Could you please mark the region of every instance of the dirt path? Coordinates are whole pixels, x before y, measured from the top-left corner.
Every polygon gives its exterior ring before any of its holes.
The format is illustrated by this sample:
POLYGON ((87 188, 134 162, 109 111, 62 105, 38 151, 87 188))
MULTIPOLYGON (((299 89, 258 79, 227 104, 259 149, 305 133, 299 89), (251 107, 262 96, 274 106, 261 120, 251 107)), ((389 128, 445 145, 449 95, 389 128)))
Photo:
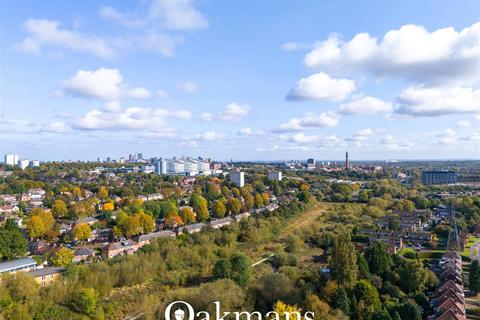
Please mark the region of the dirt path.
POLYGON ((316 207, 310 210, 303 213, 297 215, 291 219, 287 221, 288 226, 283 229, 281 233, 280 239, 282 239, 288 234, 293 231, 306 226, 316 221, 316 219, 332 206, 332 203, 320 202, 316 207))

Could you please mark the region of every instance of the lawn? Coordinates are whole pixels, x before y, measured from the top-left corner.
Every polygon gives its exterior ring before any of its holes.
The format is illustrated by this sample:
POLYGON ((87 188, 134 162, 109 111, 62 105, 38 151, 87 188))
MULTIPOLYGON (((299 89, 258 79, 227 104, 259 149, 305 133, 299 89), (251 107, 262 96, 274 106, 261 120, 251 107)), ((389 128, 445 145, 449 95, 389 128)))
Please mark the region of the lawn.
POLYGON ((470 249, 472 245, 476 242, 480 240, 480 238, 472 235, 471 234, 464 249, 461 255, 465 257, 470 257, 470 249))

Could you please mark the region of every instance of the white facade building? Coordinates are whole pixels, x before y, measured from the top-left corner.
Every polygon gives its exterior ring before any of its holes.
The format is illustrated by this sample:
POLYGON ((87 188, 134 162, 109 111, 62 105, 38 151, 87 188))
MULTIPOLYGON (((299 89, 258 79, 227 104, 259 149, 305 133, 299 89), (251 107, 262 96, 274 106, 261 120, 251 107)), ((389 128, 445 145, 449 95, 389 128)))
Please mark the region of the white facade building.
POLYGON ((4 158, 4 160, 5 164, 10 165, 17 165, 19 161, 19 156, 16 154, 6 154, 4 158))
POLYGON ((239 187, 243 187, 245 185, 244 172, 238 171, 240 172, 231 172, 230 175, 230 181, 239 187))
POLYGON ((26 168, 30 165, 30 161, 28 160, 22 159, 24 160, 19 160, 18 163, 18 165, 22 170, 26 168))
POLYGON ((277 181, 281 181, 282 179, 282 172, 278 171, 272 171, 274 172, 269 172, 268 175, 268 179, 270 180, 277 181))
POLYGON ((40 165, 40 161, 38 160, 33 160, 30 162, 30 166, 33 167, 39 167, 40 165))

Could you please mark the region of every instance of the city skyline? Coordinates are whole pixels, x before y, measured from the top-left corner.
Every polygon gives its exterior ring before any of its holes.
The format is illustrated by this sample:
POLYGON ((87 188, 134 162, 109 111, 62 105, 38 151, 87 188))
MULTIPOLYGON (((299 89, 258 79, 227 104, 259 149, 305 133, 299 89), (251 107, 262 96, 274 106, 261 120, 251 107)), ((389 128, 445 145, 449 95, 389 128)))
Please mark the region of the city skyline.
POLYGON ((362 4, 346 1, 333 3, 244 1, 240 3, 227 3, 210 0, 153 0, 121 2, 108 1, 68 4, 58 0, 42 4, 29 1, 1 3, 1 83, 0 100, 1 154, 16 153, 23 159, 50 160, 93 160, 100 158, 127 156, 130 149, 146 157, 194 155, 225 161, 307 159, 343 160, 347 149, 353 160, 480 159, 480 92, 479 85, 480 51, 480 26, 477 2, 411 1, 388 5, 371 1, 362 4))

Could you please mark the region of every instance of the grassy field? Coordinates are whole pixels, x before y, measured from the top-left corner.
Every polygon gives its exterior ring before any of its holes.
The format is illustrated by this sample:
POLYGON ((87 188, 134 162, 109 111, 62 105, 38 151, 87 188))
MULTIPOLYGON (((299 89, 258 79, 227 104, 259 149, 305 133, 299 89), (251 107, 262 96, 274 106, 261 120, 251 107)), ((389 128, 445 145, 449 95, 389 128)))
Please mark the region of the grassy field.
POLYGON ((471 234, 466 245, 461 255, 468 258, 470 257, 470 249, 474 243, 480 240, 480 238, 472 235, 471 234))

